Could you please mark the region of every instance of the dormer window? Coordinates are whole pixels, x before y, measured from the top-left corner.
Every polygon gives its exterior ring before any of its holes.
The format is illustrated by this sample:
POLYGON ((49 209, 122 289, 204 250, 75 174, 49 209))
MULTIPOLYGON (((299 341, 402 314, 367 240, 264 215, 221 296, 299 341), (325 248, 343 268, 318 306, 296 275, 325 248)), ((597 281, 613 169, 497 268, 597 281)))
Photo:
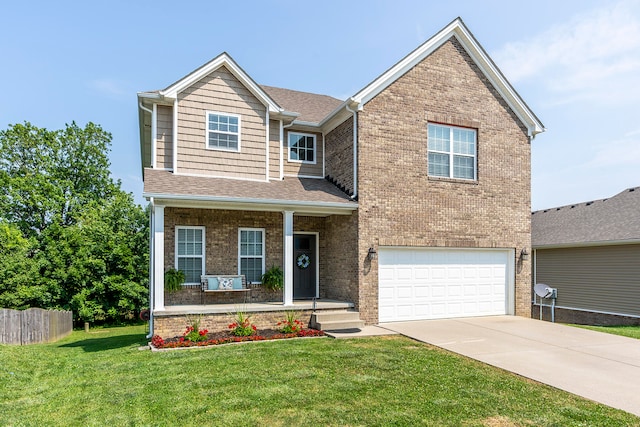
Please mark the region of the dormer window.
POLYGON ((315 151, 316 143, 316 136, 312 134, 296 133, 292 132, 289 135, 289 161, 316 164, 316 158, 315 151))
POLYGON ((240 116, 235 114, 214 112, 207 112, 207 148, 210 149, 230 151, 240 151, 240 116))

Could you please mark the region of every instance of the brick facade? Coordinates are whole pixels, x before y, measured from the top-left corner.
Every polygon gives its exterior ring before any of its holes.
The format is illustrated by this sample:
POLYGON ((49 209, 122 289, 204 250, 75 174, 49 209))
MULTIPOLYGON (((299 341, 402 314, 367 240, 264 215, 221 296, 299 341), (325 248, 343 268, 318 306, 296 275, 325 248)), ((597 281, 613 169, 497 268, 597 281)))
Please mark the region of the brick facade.
MULTIPOLYGON (((378 322, 378 288, 377 261, 369 262, 366 257, 369 246, 390 245, 437 247, 513 248, 518 254, 521 248, 530 248, 530 147, 527 131, 461 46, 455 39, 451 39, 366 104, 358 116, 358 147, 359 193, 358 228, 359 296, 358 305, 362 319, 369 323, 378 322), (429 121, 460 126, 467 126, 477 129, 477 152, 478 178, 476 182, 430 178, 427 173, 427 125, 429 121)), ((530 265, 517 265, 516 281, 515 314, 530 317, 530 265)))
MULTIPOLYGON (((205 226, 205 270, 207 274, 238 275, 238 228, 265 228, 265 269, 275 265, 283 268, 283 215, 279 212, 261 212, 209 209, 165 208, 165 270, 175 266, 175 230, 177 226, 205 226)), ((354 257, 350 255, 355 253, 356 229, 354 222, 358 215, 334 215, 326 217, 308 216, 294 216, 294 233, 318 233, 318 258, 320 298, 354 301, 357 299, 357 265, 354 257)), ((259 284, 253 284, 250 295, 239 292, 202 293, 199 286, 185 285, 182 290, 173 293, 165 292, 165 305, 187 305, 256 302, 282 301, 282 291, 267 291, 259 284)))
POLYGON ((349 118, 325 136, 326 163, 325 170, 327 176, 340 187, 350 194, 354 193, 353 176, 353 118, 349 118))
MULTIPOLYGON (((585 311, 555 308, 555 322, 586 325, 611 326, 640 326, 640 318, 634 317, 600 313, 585 311)), ((542 319, 546 321, 551 321, 551 307, 542 307, 542 319)), ((533 305, 532 309, 531 318, 540 319, 540 305, 533 305)))

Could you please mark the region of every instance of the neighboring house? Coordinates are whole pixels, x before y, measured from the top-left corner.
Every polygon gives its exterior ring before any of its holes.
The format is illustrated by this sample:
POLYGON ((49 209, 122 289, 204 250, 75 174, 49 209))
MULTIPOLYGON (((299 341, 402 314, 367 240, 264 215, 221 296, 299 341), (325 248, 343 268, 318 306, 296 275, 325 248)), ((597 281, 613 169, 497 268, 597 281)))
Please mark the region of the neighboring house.
MULTIPOLYGON (((225 52, 163 90, 138 93, 145 198, 151 201, 151 306, 155 330, 167 334, 184 327, 184 313, 203 314, 210 323, 219 304, 243 302, 243 296, 225 292, 203 295, 199 288, 200 275, 244 274, 252 290, 248 303, 273 300, 274 295, 261 289, 260 274, 273 265, 284 268, 285 289, 274 297, 280 301, 272 310, 311 310, 310 298, 319 298, 317 308, 355 308, 365 323, 504 314, 530 316, 530 264, 519 255, 530 248, 530 142, 544 127, 458 18, 344 102, 331 97, 259 85, 225 52), (172 295, 164 293, 163 272, 173 266, 186 272, 187 281, 182 291, 172 295)), ((266 310, 264 306, 248 304, 246 311, 266 310)))
MULTIPOLYGON (((555 315, 556 321, 571 323, 612 325, 617 324, 640 324, 640 186, 626 190, 610 198, 537 211, 532 213, 532 245, 534 250, 533 273, 534 283, 543 283, 558 290, 555 315)), ((538 317, 540 299, 534 306, 533 315, 538 317)), ((547 319, 551 309, 543 306, 543 314, 547 319)), ((543 305, 550 304, 550 300, 542 300, 543 305)))

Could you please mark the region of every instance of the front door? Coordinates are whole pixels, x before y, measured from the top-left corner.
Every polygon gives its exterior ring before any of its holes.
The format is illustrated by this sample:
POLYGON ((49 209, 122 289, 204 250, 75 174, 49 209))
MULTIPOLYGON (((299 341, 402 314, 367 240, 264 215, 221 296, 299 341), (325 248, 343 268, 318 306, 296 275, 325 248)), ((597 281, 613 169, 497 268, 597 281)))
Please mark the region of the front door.
POLYGON ((293 281, 294 286, 293 295, 294 299, 307 299, 316 297, 316 235, 312 234, 294 234, 294 256, 293 260, 294 264, 293 268, 294 270, 293 281))

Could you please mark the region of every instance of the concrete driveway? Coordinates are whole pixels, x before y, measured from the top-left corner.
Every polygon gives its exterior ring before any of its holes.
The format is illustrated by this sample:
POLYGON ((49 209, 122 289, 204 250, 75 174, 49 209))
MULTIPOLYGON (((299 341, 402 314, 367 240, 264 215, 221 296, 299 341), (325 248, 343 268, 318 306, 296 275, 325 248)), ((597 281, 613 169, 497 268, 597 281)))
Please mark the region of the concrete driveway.
POLYGON ((578 395, 640 416, 640 340, 603 333, 532 319, 513 316, 492 316, 488 317, 386 323, 378 325, 420 341, 425 342, 578 395))

